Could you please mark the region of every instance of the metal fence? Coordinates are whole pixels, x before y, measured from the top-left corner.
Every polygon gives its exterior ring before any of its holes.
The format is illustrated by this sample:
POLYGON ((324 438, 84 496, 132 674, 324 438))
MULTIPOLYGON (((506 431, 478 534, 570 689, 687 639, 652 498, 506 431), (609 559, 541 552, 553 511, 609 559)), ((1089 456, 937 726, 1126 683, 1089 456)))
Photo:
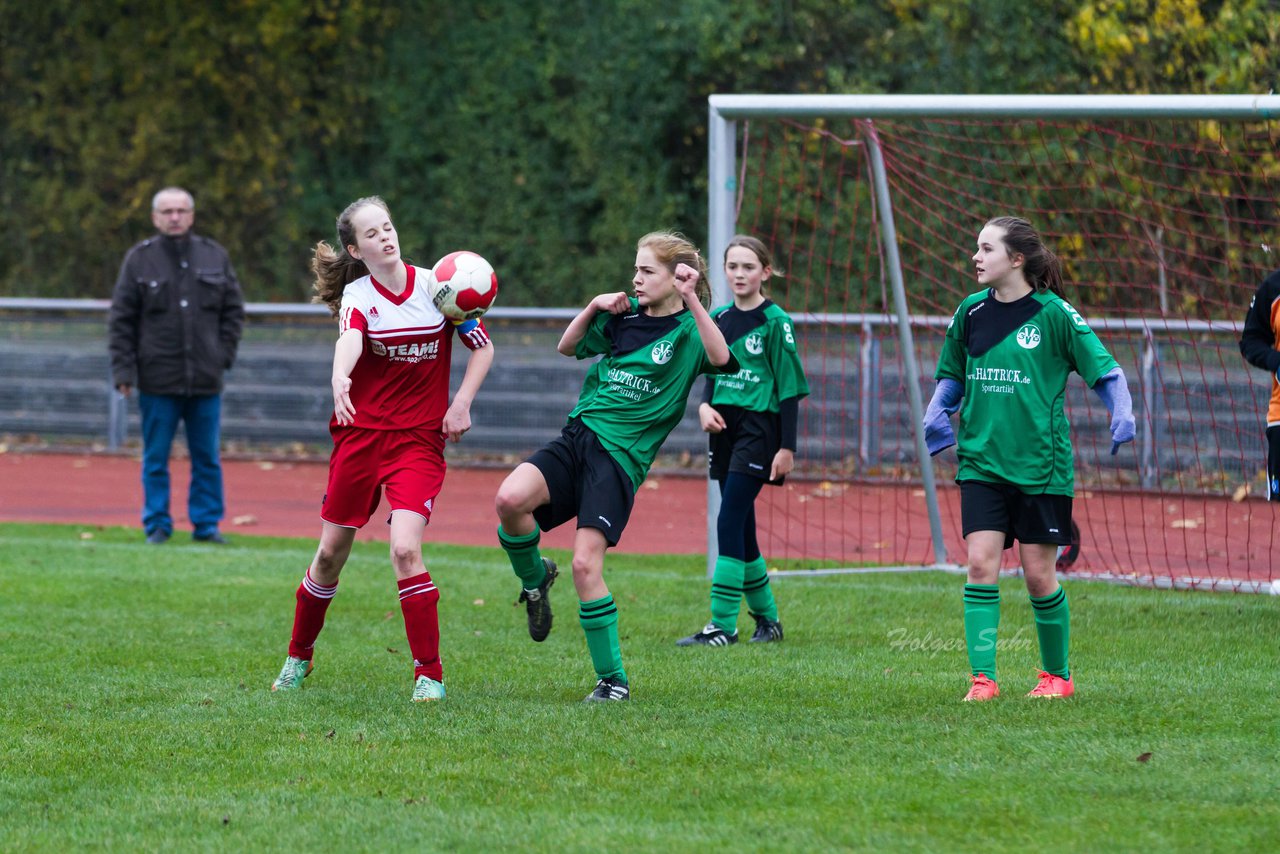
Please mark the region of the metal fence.
MULTIPOLYGON (((1092 323, 1130 376, 1138 419, 1137 454, 1115 459, 1106 452, 1106 412, 1080 382, 1070 384, 1068 403, 1083 485, 1125 470, 1134 484, 1156 489, 1170 475, 1191 472, 1211 490, 1217 472, 1225 470, 1233 480, 1263 467, 1262 420, 1269 388, 1266 376, 1242 363, 1236 348, 1240 327, 1234 323, 1092 319, 1092 323)), ((800 474, 874 479, 915 460, 905 366, 894 316, 803 314, 794 316, 813 394, 801 406, 800 474)), ((109 377, 105 300, 44 300, 0 298, 0 363, 7 378, 0 386, 0 433, 99 443, 110 449, 127 445, 138 434, 136 402, 113 392, 109 377)), ((237 364, 228 375, 223 408, 223 437, 230 446, 327 448, 331 396, 329 380, 336 327, 323 305, 251 303, 237 364)), ((557 354, 555 344, 575 309, 496 309, 486 317, 499 356, 473 409, 474 427, 461 449, 476 459, 507 462, 524 457, 558 432, 580 391, 585 365, 557 354)), ((685 417, 664 446, 662 464, 701 473, 706 444, 695 414, 701 388, 694 388, 685 417)), ((947 317, 912 316, 920 391, 927 400, 936 351, 947 317)), ((455 387, 465 367, 465 357, 453 363, 455 387)))

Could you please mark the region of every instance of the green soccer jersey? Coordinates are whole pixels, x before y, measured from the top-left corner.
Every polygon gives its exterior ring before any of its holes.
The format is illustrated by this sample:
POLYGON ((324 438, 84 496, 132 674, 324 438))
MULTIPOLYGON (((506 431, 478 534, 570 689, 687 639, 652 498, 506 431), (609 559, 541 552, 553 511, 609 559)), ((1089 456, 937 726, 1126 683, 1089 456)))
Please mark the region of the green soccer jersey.
POLYGON ((712 405, 730 405, 753 411, 775 413, 779 411, 779 400, 808 396, 809 389, 802 365, 797 352, 792 321, 783 309, 767 299, 760 306, 744 312, 731 304, 716 309, 712 315, 740 366, 738 373, 717 375, 713 379, 712 405))
POLYGON ((935 376, 963 382, 964 394, 957 440, 958 482, 970 480, 1012 484, 1029 493, 1073 495, 1074 481, 1073 455, 1064 403, 1066 384, 1071 371, 1078 372, 1090 387, 1118 365, 1074 307, 1051 292, 1033 293, 1012 303, 997 302, 990 289, 968 296, 958 308, 947 331, 935 376))
POLYGON ((604 354, 587 375, 578 402, 568 418, 578 417, 596 434, 606 451, 616 460, 638 490, 665 439, 684 416, 690 389, 700 374, 720 372, 708 359, 693 316, 687 309, 670 316, 654 317, 641 313, 633 297, 631 312, 617 315, 602 311, 596 315, 575 351, 579 360, 604 354))

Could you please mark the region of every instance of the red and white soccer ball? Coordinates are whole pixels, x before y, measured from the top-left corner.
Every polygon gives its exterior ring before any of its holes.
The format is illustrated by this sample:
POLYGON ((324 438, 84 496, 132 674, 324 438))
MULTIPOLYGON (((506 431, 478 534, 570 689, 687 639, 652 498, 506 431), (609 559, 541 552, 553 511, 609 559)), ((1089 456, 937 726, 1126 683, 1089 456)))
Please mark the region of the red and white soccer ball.
POLYGON ((498 278, 492 266, 481 255, 468 251, 456 251, 443 256, 432 268, 429 283, 429 293, 434 305, 445 317, 455 321, 461 321, 481 317, 492 305, 498 292, 498 278))

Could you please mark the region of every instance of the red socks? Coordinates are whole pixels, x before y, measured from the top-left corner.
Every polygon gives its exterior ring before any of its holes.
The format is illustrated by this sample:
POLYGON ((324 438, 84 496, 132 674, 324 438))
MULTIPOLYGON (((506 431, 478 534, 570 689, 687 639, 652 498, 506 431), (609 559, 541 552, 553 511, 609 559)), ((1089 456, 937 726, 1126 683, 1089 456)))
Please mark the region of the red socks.
POLYGON ((441 597, 428 571, 415 576, 398 581, 400 600, 409 647, 414 658, 415 678, 423 674, 436 681, 442 681, 442 666, 439 655, 439 644, 440 638, 437 603, 441 597))
MULTIPOLYGON (((442 681, 442 666, 439 655, 438 590, 427 571, 410 578, 398 581, 400 600, 410 651, 414 658, 415 677, 425 675, 437 681, 442 681)), ((290 656, 308 661, 312 659, 314 644, 323 626, 327 609, 337 589, 337 583, 329 587, 320 586, 313 581, 308 570, 297 591, 294 626, 288 652, 290 656)))
POLYGON ((327 609, 337 589, 337 583, 329 587, 320 586, 312 580, 308 569, 296 593, 297 602, 292 636, 288 652, 289 656, 309 661, 312 659, 314 643, 323 626, 327 609))

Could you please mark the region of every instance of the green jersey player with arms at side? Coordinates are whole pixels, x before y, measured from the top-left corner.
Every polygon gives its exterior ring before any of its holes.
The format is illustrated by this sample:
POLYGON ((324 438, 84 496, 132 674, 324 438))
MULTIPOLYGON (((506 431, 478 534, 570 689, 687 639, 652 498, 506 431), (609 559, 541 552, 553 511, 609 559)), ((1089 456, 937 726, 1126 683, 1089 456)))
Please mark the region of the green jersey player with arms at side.
POLYGON ((968 549, 968 576, 964 591, 964 628, 973 682, 965 701, 986 701, 998 696, 995 655, 1000 609, 998 578, 1002 552, 1016 541, 1034 616, 1042 662, 1038 683, 1027 696, 1039 698, 1070 697, 1075 689, 1068 659, 1070 617, 1066 595, 1056 579, 1057 548, 1070 542, 1074 481, 1073 456, 1064 404, 1066 382, 1072 370, 1080 374, 1111 412, 1112 453, 1135 436, 1132 403, 1124 373, 1078 312, 1063 298, 1061 264, 1028 221, 1015 216, 991 219, 980 232, 973 260, 982 290, 963 299, 947 331, 935 376, 939 383, 924 416, 926 443, 932 455, 956 443, 963 532, 968 549), (960 408, 958 443, 947 416, 960 408))
POLYGON ((734 301, 711 313, 741 367, 737 374, 709 376, 699 413, 702 429, 709 434, 709 475, 717 482, 722 500, 716 522, 718 547, 710 593, 710 622, 701 630, 676 642, 680 646, 723 647, 738 642, 737 621, 743 595, 757 626, 750 640, 757 643, 781 641, 783 633, 765 562, 758 545, 754 503, 764 484, 780 485, 794 466, 798 404, 809 390, 796 347, 792 321, 783 309, 764 295, 763 285, 775 272, 768 248, 756 237, 736 234, 725 249, 724 270, 734 301))
POLYGON ((499 520, 498 539, 522 585, 530 635, 536 641, 545 640, 553 622, 548 592, 556 576, 556 566, 539 553, 540 534, 576 517, 572 572, 579 603, 579 618, 598 681, 586 701, 616 701, 630 699, 629 680, 621 659, 617 606, 602 576, 606 550, 617 544, 628 519, 636 493, 663 442, 684 414, 690 389, 700 374, 737 372, 740 368, 705 306, 707 292, 705 266, 696 248, 680 234, 655 231, 638 240, 633 278, 634 298, 620 292, 599 294, 569 323, 557 347, 559 353, 581 359, 603 356, 590 370, 563 432, 511 472, 494 499, 499 520))

